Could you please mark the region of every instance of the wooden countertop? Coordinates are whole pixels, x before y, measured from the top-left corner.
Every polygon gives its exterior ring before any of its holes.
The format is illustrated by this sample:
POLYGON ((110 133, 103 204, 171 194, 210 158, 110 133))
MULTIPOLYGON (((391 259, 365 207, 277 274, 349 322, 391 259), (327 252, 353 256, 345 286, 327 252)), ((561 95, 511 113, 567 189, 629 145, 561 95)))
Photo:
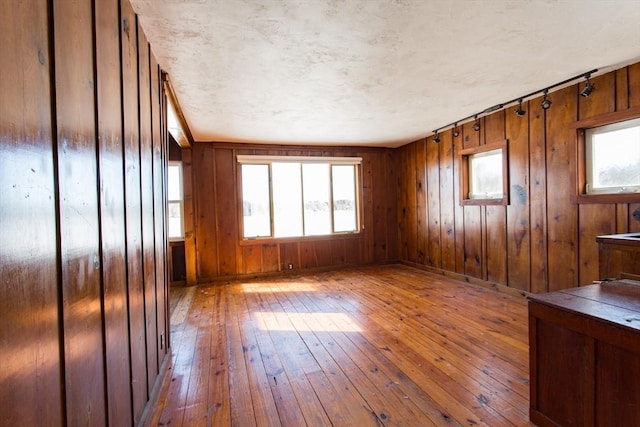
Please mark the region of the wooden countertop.
POLYGON ((596 237, 596 241, 599 243, 615 244, 633 246, 640 246, 640 233, 626 233, 624 234, 604 235, 596 237))
POLYGON ((640 331, 640 281, 628 280, 618 280, 542 294, 528 296, 530 301, 537 302, 559 308, 579 314, 591 317, 626 328, 636 331, 640 331))

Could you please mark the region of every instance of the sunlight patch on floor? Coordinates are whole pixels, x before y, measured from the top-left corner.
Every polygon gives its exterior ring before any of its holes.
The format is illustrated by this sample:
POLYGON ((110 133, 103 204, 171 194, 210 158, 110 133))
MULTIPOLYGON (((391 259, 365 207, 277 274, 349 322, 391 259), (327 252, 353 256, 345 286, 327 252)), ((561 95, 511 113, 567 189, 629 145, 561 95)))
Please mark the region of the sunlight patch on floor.
POLYGON ((343 313, 296 313, 274 312, 258 312, 254 313, 258 328, 262 330, 272 331, 325 332, 360 332, 363 330, 351 320, 349 316, 343 313))
POLYGON ((317 291, 316 287, 307 283, 289 282, 278 284, 261 283, 257 282, 258 283, 244 283, 240 285, 243 292, 248 293, 271 293, 294 292, 313 292, 317 291))

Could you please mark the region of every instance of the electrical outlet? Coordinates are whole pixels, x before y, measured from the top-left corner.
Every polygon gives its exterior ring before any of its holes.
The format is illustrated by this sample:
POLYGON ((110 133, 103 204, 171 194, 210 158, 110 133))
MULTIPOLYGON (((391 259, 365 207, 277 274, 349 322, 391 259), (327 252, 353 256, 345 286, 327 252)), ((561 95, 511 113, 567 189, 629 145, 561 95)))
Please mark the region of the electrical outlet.
POLYGON ((288 269, 291 270, 293 269, 293 264, 289 263, 288 265, 288 269))

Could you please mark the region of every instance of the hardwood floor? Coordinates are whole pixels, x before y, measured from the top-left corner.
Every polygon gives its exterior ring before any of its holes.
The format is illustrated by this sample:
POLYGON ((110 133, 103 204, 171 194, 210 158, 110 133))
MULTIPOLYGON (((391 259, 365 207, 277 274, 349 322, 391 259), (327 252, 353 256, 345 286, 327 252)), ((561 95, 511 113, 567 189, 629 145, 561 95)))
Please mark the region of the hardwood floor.
POLYGON ((388 266, 344 270, 294 277, 263 279, 172 290, 172 367, 151 422, 163 426, 275 426, 486 425, 491 426, 528 425, 529 396, 528 373, 528 338, 526 300, 401 266, 388 266))

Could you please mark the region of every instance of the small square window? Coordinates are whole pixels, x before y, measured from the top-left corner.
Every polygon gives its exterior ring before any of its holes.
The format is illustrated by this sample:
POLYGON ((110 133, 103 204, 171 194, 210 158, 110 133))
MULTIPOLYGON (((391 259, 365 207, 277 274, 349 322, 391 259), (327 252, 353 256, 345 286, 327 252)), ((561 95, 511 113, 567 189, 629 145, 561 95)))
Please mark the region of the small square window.
POLYGON ((586 177, 585 194, 610 194, 640 192, 640 118, 607 125, 585 129, 586 159, 586 177))
POLYGON ((465 205, 504 205, 508 204, 507 182, 508 178, 507 140, 502 142, 464 149, 460 151, 460 204, 465 205))

